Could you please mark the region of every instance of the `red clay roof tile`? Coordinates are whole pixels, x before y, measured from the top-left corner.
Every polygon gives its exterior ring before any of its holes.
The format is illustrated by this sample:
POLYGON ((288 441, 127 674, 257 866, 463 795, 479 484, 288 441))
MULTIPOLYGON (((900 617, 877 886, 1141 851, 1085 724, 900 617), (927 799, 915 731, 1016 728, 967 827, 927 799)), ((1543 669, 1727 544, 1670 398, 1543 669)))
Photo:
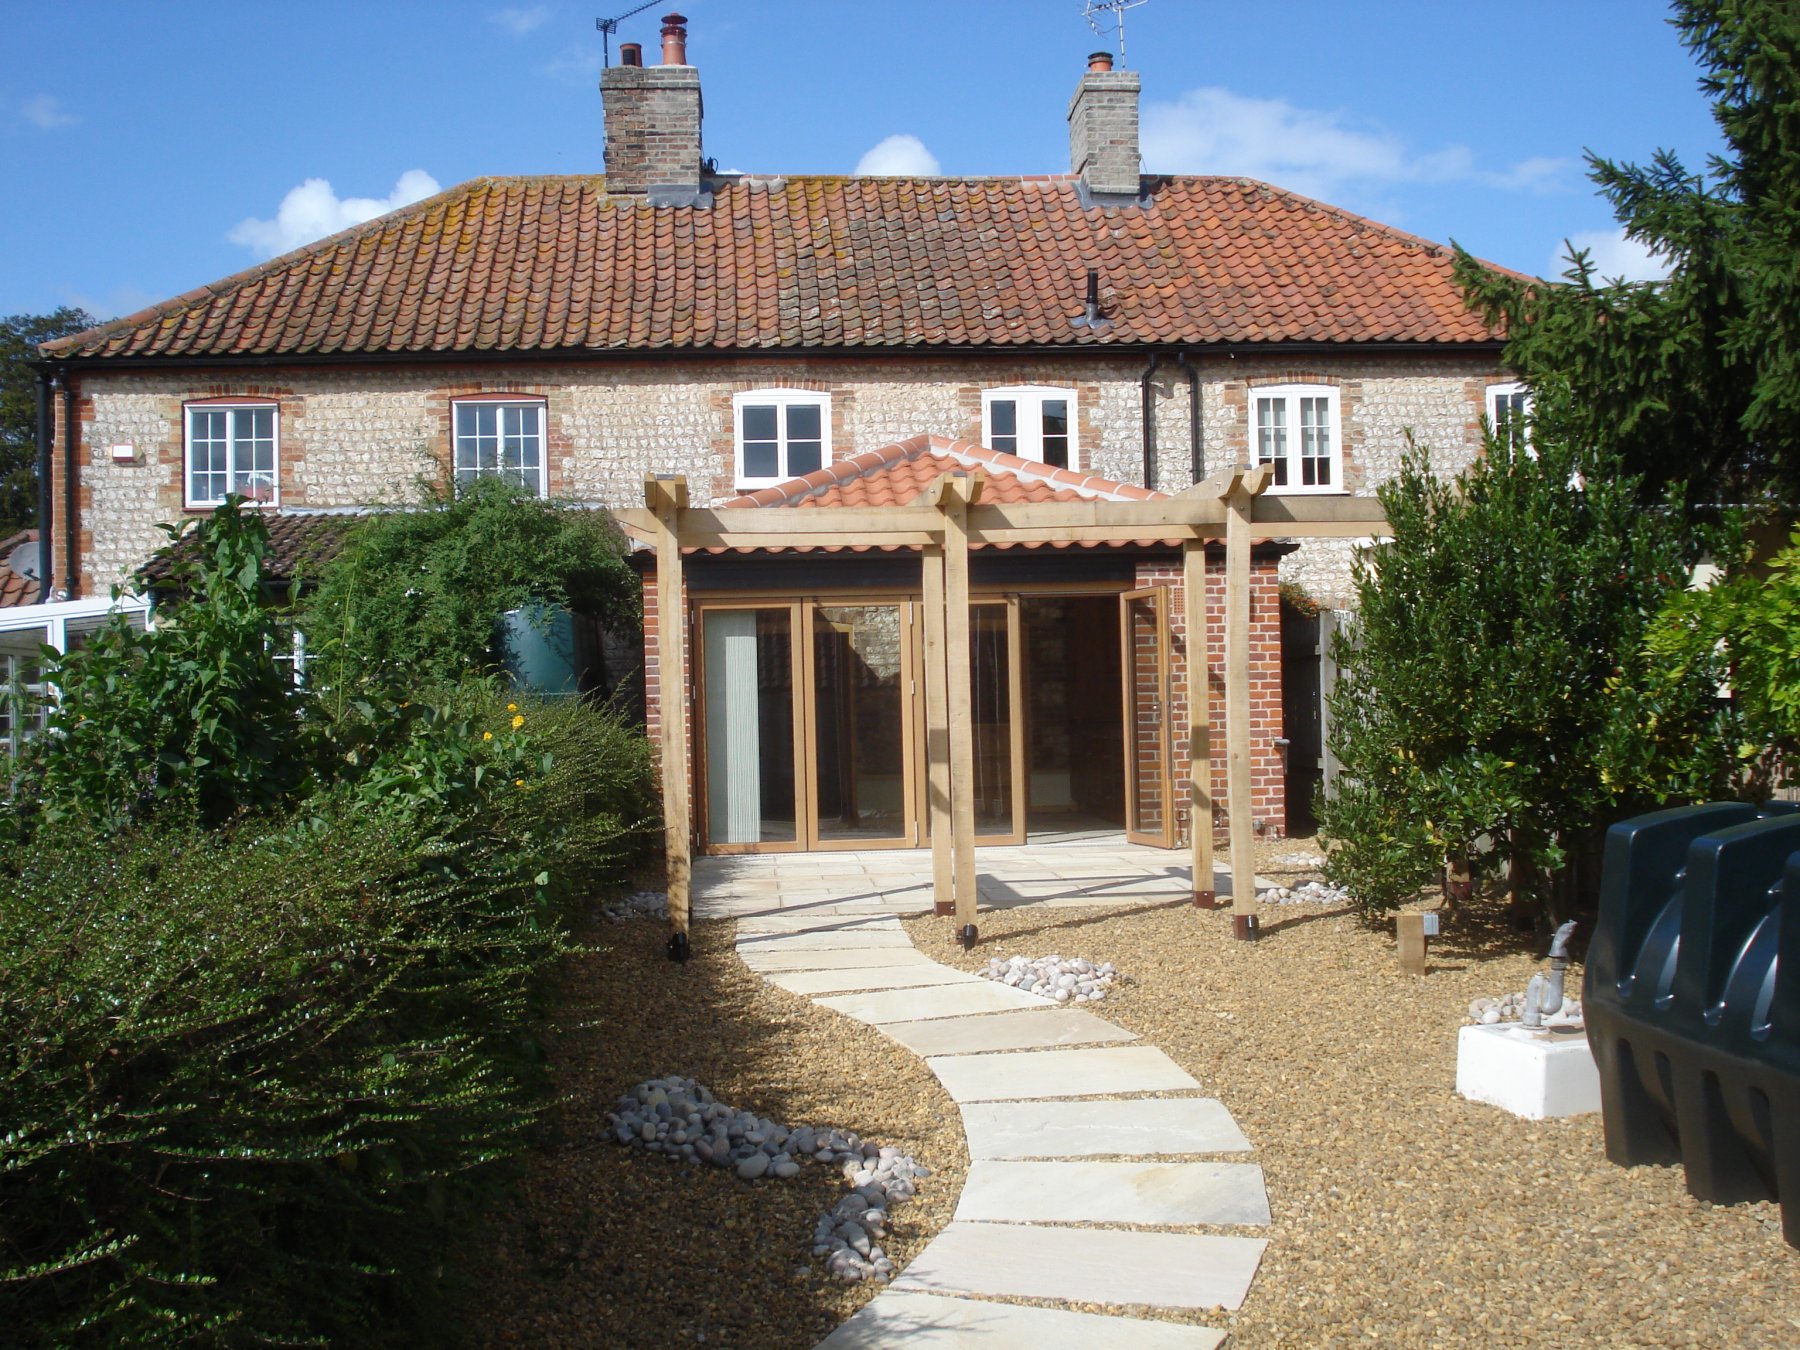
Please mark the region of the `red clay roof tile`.
POLYGON ((1083 208, 1071 178, 914 179, 815 177, 719 179, 711 207, 661 208, 607 193, 603 176, 481 178, 253 269, 44 348, 61 357, 418 353, 466 351, 944 347, 1169 343, 1478 343, 1496 338, 1461 302, 1448 249, 1262 183, 1218 176, 1152 179, 1147 207, 1083 208), (1104 326, 1078 326, 1088 268, 1100 271, 1104 326))

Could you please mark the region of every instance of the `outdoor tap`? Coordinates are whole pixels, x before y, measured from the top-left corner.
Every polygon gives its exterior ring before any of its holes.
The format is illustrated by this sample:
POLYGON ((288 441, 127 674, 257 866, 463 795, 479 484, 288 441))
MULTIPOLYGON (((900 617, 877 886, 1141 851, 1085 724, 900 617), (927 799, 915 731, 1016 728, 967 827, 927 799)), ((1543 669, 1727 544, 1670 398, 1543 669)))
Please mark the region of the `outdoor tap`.
POLYGON ((1568 945, 1576 924, 1572 919, 1556 929, 1549 955, 1550 974, 1535 973, 1529 982, 1521 1017, 1521 1026, 1536 1029, 1542 1027, 1544 1017, 1556 1014, 1563 1009, 1565 977, 1570 962, 1568 945))

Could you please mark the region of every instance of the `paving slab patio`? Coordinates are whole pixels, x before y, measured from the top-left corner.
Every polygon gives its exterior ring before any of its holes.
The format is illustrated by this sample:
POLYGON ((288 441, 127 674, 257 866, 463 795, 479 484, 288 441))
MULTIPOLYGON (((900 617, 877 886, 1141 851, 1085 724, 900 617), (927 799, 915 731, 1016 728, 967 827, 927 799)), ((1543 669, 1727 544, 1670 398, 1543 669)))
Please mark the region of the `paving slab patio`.
POLYGON ((977 978, 973 983, 930 988, 850 994, 817 998, 817 1002, 860 1021, 873 1024, 947 1018, 1019 1008, 1055 1006, 1039 996, 977 978))
POLYGON ((903 931, 868 931, 835 929, 793 933, 746 934, 736 939, 739 952, 747 950, 782 952, 860 948, 911 948, 911 941, 903 931))
POLYGON ((1107 1223, 1174 1226, 1268 1224, 1270 1215, 1261 1167, 1251 1163, 1076 1161, 972 1161, 954 1220, 1014 1223, 1107 1223))
POLYGON ((938 965, 915 948, 882 947, 877 948, 823 949, 780 952, 739 948, 737 954, 751 970, 761 973, 864 968, 889 969, 923 965, 938 965))
POLYGON ((1137 1035, 1082 1010, 1059 1006, 947 1019, 884 1024, 880 1029, 918 1056, 925 1057, 1137 1040, 1137 1035))
POLYGON ((1241 1237, 954 1221, 920 1252, 890 1287, 897 1292, 1038 1298, 1111 1305, 1144 1305, 1177 1308, 1238 1308, 1247 1294, 1267 1241, 1241 1237))
POLYGON ((1183 1324, 1106 1316, 1034 1306, 890 1292, 884 1292, 822 1342, 817 1350, 881 1350, 902 1344, 910 1350, 1091 1350, 1216 1350, 1226 1340, 1223 1331, 1183 1324))
POLYGON ((819 931, 901 931, 897 916, 881 911, 819 913, 808 911, 797 913, 785 912, 744 916, 738 920, 738 933, 742 935, 765 935, 819 931))
POLYGON ((1185 1155, 1250 1151, 1249 1143, 1224 1105, 1215 1098, 1188 1097, 1121 1101, 1068 1100, 1017 1102, 971 1102, 961 1106, 964 1133, 972 1159, 1063 1158, 1106 1155, 1185 1155))
POLYGON ((1197 1089, 1201 1085, 1157 1047, 1130 1045, 1114 1047, 1059 1049, 928 1058, 926 1062, 955 1101, 964 1102, 1102 1096, 1197 1089))
POLYGON ((921 987, 938 987, 978 982, 979 977, 934 963, 923 967, 870 968, 774 973, 767 974, 768 981, 792 993, 808 995, 921 987))

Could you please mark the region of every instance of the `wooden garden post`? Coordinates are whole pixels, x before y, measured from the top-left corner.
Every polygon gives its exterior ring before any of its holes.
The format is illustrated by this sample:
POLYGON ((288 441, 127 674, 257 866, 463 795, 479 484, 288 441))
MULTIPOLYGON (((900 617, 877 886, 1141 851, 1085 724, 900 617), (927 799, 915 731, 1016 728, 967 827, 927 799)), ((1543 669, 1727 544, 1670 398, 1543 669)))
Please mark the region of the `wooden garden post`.
POLYGON ((955 912, 951 807, 951 779, 945 656, 946 645, 945 554, 943 546, 935 544, 923 548, 922 602, 925 638, 927 814, 932 860, 934 912, 946 918, 955 912))
POLYGON ((979 500, 983 479, 979 474, 954 473, 939 477, 929 495, 941 514, 943 526, 946 698, 955 919, 959 928, 974 924, 978 902, 974 849, 974 808, 970 637, 968 508, 979 500))
POLYGON ((1254 883, 1250 664, 1252 515, 1254 499, 1266 489, 1271 472, 1267 464, 1233 474, 1225 499, 1227 507, 1226 616, 1226 695, 1229 832, 1235 933, 1241 939, 1254 939, 1259 926, 1258 905, 1254 883))
POLYGON ((667 869, 667 905, 671 928, 678 936, 687 934, 690 924, 691 841, 687 744, 687 624, 680 539, 681 514, 687 507, 687 484, 683 476, 646 475, 644 489, 646 505, 655 519, 655 552, 657 587, 657 651, 661 729, 660 752, 667 869))
POLYGON ((1206 573, 1205 540, 1193 539, 1183 544, 1183 573, 1185 608, 1187 696, 1189 714, 1188 747, 1192 884, 1194 904, 1208 909, 1217 907, 1213 870, 1213 797, 1211 779, 1210 692, 1208 678, 1208 639, 1206 623, 1206 573))

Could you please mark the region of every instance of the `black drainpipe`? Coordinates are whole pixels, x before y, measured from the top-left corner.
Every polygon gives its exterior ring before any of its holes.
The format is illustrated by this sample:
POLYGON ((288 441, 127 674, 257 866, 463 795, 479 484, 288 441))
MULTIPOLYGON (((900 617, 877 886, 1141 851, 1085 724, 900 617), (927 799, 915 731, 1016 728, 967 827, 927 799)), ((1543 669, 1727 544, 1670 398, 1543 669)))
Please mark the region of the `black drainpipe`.
POLYGON ((54 565, 51 544, 51 532, 54 520, 53 479, 53 430, 51 414, 51 391, 53 380, 47 368, 40 366, 36 372, 38 524, 39 603, 49 602, 54 579, 54 565))
POLYGON ((1155 420, 1152 381, 1159 367, 1160 354, 1153 352, 1141 379, 1142 415, 1142 434, 1143 486, 1153 490, 1156 458, 1155 445, 1155 420))
POLYGON ((64 587, 70 599, 75 598, 79 572, 78 541, 76 525, 77 486, 76 475, 77 446, 79 435, 75 391, 67 367, 58 370, 58 379, 62 389, 65 462, 64 529, 66 538, 65 554, 67 562, 64 587))
POLYGON ((1200 483, 1204 477, 1201 426, 1200 380, 1197 368, 1189 359, 1184 349, 1177 352, 1177 365, 1187 372, 1189 388, 1191 482, 1200 483))

